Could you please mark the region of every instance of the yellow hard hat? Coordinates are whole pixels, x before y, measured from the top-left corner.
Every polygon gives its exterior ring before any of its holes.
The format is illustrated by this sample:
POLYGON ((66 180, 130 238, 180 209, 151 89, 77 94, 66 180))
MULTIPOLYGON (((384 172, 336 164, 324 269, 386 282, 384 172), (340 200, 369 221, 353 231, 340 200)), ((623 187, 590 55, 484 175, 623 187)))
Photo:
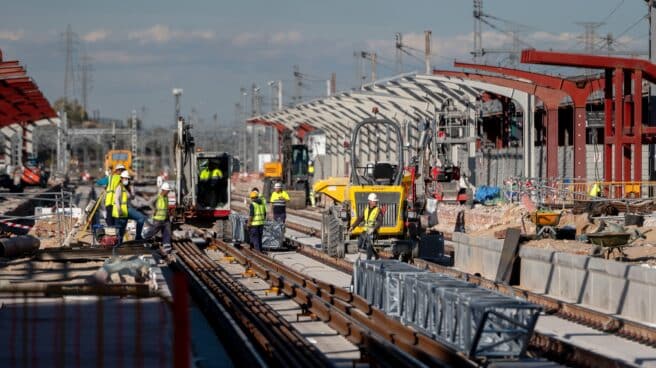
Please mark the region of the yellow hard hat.
POLYGON ((258 198, 259 194, 257 191, 251 191, 249 196, 250 196, 251 199, 255 199, 258 198))

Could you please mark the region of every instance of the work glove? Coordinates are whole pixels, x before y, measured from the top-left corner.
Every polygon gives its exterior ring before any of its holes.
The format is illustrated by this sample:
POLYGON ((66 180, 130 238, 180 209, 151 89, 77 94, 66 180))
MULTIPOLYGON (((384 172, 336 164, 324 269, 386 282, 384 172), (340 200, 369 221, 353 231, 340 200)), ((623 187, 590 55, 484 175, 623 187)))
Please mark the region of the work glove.
POLYGON ((368 235, 373 235, 374 233, 374 229, 372 228, 366 230, 367 234, 368 235))

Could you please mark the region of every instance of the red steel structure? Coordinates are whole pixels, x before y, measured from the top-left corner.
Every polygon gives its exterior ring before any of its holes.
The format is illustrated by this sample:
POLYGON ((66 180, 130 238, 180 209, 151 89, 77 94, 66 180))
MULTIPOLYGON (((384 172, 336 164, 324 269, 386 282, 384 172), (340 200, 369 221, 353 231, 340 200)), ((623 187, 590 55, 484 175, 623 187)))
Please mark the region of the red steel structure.
POLYGON ((554 178, 558 176, 558 109, 560 104, 567 95, 566 93, 561 90, 542 86, 531 82, 497 76, 457 71, 434 70, 432 74, 456 77, 484 82, 515 89, 530 94, 534 95, 542 101, 546 114, 544 122, 547 127, 546 147, 547 157, 547 178, 554 178))
POLYGON ((532 50, 523 50, 521 57, 522 63, 550 65, 594 69, 603 69, 605 78, 604 89, 605 132, 604 143, 604 177, 606 181, 631 181, 631 166, 633 166, 634 181, 642 181, 642 143, 652 141, 656 136, 656 127, 643 125, 642 108, 642 84, 643 78, 656 84, 656 66, 648 61, 640 59, 532 50))
POLYGON ((32 79, 28 77, 24 68, 20 66, 18 61, 3 61, 2 56, 2 52, 0 50, 0 127, 6 126, 15 123, 26 123, 42 119, 56 117, 57 115, 32 79))
POLYGON ((573 129, 574 137, 574 178, 582 179, 586 177, 586 104, 590 95, 598 90, 602 90, 604 85, 604 79, 574 80, 533 72, 503 67, 459 62, 455 62, 453 66, 458 67, 485 71, 499 74, 503 76, 517 78, 525 80, 540 88, 540 95, 535 95, 545 103, 545 109, 549 99, 549 107, 547 119, 547 161, 553 165, 547 167, 547 177, 557 177, 557 167, 552 163, 557 163, 558 119, 558 107, 553 108, 552 100, 564 93, 571 97, 574 107, 574 125, 573 129), (561 91, 559 93, 549 91, 561 91))

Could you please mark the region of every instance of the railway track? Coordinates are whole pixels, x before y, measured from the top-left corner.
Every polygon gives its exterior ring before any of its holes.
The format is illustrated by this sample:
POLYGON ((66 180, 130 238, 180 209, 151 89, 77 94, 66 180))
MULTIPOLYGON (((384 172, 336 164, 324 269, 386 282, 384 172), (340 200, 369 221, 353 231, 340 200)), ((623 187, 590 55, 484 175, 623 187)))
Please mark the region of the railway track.
POLYGON ((262 254, 246 248, 239 249, 220 241, 214 240, 211 245, 228 255, 234 257, 239 263, 252 270, 261 278, 269 282, 272 287, 294 300, 305 310, 328 324, 354 344, 363 348, 366 354, 375 365, 392 367, 426 365, 436 367, 472 367, 478 364, 455 351, 426 336, 420 334, 368 304, 363 298, 346 290, 308 276, 262 254))
MULTIPOLYGON (((598 331, 627 339, 651 347, 656 347, 656 328, 612 315, 519 288, 515 286, 506 285, 424 260, 418 259, 414 261, 416 266, 430 271, 444 274, 467 281, 476 285, 508 295, 519 297, 543 307, 546 314, 551 315, 592 328, 598 331)), ((531 348, 537 354, 562 363, 588 367, 608 366, 615 367, 629 366, 619 362, 610 360, 604 356, 588 351, 549 336, 535 333, 531 341, 531 348)), ((323 263, 347 273, 352 274, 353 264, 347 260, 332 258, 314 248, 289 240, 296 245, 299 252, 323 263)), ((287 227, 311 236, 319 236, 320 229, 314 228, 309 231, 304 231, 305 224, 296 224, 288 220, 287 227)), ((380 256, 391 258, 391 253, 382 251, 380 256)), ((445 238, 450 239, 450 234, 445 234, 445 238)))
MULTIPOLYGON (((207 294, 220 303, 241 327, 244 331, 248 332, 253 342, 269 365, 280 367, 319 367, 330 366, 329 362, 323 354, 294 328, 283 317, 245 287, 240 284, 216 262, 210 258, 194 244, 189 240, 179 240, 174 242, 173 246, 182 265, 188 273, 198 279, 205 288, 207 294)), ((249 366, 264 366, 256 353, 241 351, 232 359, 249 366)), ((236 354, 232 348, 228 350, 236 354)), ((210 314, 209 318, 215 317, 210 314)))
MULTIPOLYGON (((308 277, 259 253, 246 249, 238 249, 226 243, 215 240, 210 245, 225 253, 269 283, 281 293, 296 301, 304 310, 326 323, 354 344, 360 347, 367 362, 379 367, 413 367, 420 366, 443 367, 473 367, 477 365, 462 355, 425 336, 421 335, 368 305, 365 300, 345 290, 308 277)), ((189 240, 177 240, 173 244, 182 267, 199 279, 206 288, 223 305, 244 330, 250 334, 251 338, 265 357, 268 364, 275 366, 320 367, 332 365, 317 349, 302 336, 282 317, 238 282, 225 270, 189 240)))

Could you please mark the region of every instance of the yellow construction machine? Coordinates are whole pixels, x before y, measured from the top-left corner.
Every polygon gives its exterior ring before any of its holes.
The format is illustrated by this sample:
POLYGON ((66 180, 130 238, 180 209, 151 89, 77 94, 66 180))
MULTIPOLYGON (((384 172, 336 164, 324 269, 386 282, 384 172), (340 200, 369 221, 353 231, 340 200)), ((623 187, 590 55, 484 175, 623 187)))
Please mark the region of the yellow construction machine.
POLYGON ((351 178, 330 178, 316 182, 313 187, 314 193, 321 193, 331 198, 335 202, 323 213, 322 224, 322 245, 325 252, 332 256, 340 258, 356 249, 353 239, 364 231, 364 227, 357 227, 349 234, 348 229, 365 209, 368 204, 367 198, 370 193, 376 193, 383 216, 383 222, 378 234, 381 241, 378 245, 384 245, 384 239, 395 239, 395 244, 411 237, 408 233, 409 225, 419 223, 419 215, 408 200, 408 194, 413 191, 414 177, 404 169, 402 134, 398 125, 390 120, 374 119, 366 119, 355 126, 350 144, 351 156, 351 178), (389 132, 390 138, 388 142, 389 146, 383 155, 397 160, 376 160, 361 162, 363 156, 378 158, 379 155, 362 154, 362 140, 372 139, 370 136, 363 139, 361 135, 382 134, 379 132, 389 132))
POLYGON ((293 203, 288 204, 293 208, 305 207, 309 199, 310 192, 308 167, 309 155, 307 145, 303 144, 292 144, 291 131, 287 129, 278 129, 281 136, 281 160, 264 163, 263 168, 263 193, 266 199, 270 198, 273 187, 276 182, 280 182, 284 184, 288 193, 293 198, 293 203))

